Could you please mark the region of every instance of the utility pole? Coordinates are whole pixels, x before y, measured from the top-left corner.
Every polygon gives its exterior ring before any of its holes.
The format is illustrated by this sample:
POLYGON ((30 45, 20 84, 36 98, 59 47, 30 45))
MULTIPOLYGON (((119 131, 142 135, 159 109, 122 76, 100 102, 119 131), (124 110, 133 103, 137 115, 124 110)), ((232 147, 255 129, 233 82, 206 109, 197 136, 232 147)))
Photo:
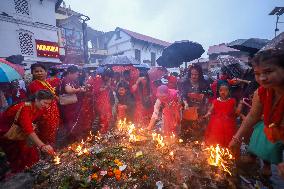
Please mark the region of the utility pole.
POLYGON ((279 32, 278 24, 280 23, 284 23, 284 22, 280 22, 279 20, 280 16, 284 13, 284 7, 276 7, 268 14, 271 15, 276 15, 276 21, 275 34, 275 38, 277 35, 278 30, 279 32))
POLYGON ((84 61, 85 65, 87 63, 89 63, 88 52, 88 48, 87 33, 87 23, 85 23, 91 19, 87 16, 82 14, 80 16, 79 14, 79 19, 82 20, 82 25, 83 41, 83 49, 84 61))

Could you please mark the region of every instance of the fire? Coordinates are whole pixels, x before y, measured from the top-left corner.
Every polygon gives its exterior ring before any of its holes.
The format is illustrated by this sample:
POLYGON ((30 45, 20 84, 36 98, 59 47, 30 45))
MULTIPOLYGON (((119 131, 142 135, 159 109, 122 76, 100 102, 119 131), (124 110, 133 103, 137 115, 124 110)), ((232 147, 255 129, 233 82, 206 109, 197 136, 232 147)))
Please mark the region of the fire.
POLYGON ((56 166, 57 165, 61 163, 60 160, 59 156, 55 156, 54 160, 53 160, 56 166))
POLYGON ((153 140, 157 142, 157 146, 156 144, 157 148, 163 148, 165 145, 163 136, 161 136, 161 135, 156 133, 152 133, 152 136, 153 140))
POLYGON ((223 170, 231 175, 232 175, 230 171, 229 170, 229 166, 230 162, 229 161, 233 159, 233 157, 229 150, 226 148, 221 148, 218 143, 216 147, 212 146, 210 146, 210 148, 205 149, 210 151, 210 156, 208 160, 208 162, 209 164, 214 166, 221 167, 223 170))

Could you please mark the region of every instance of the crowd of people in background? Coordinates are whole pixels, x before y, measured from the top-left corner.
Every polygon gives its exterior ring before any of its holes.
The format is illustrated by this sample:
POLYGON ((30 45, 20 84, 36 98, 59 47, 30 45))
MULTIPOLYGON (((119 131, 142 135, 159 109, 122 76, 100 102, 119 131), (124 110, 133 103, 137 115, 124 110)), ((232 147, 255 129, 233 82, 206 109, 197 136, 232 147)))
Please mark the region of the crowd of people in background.
POLYGON ((132 122, 138 127, 163 133, 165 135, 178 135, 185 141, 204 140, 207 145, 214 145, 218 144, 223 147, 238 148, 242 142, 249 143, 250 156, 246 160, 253 160, 258 157, 264 160, 268 166, 264 167, 263 173, 267 175, 271 174, 269 164, 279 164, 280 175, 284 176, 284 166, 282 162, 282 155, 284 136, 284 53, 275 49, 260 52, 251 60, 256 80, 247 81, 242 78, 235 78, 227 72, 220 73, 218 78, 211 81, 205 79, 200 65, 193 65, 178 74, 165 74, 161 80, 152 80, 147 71, 141 70, 136 74, 132 74, 130 70, 116 72, 110 68, 106 68, 102 71, 90 73, 83 72, 76 66, 71 66, 62 74, 56 68, 46 69, 44 65, 37 63, 31 66, 32 81, 28 83, 21 80, 1 87, 0 95, 1 101, 1 124, 0 135, 5 136, 10 131, 10 127, 14 122, 21 128, 26 136, 25 140, 11 140, 1 136, 0 146, 6 154, 13 172, 19 172, 39 161, 39 151, 53 155, 56 149, 61 147, 58 141, 58 137, 65 145, 85 137, 92 130, 105 134, 113 128, 118 120, 125 119, 132 122))

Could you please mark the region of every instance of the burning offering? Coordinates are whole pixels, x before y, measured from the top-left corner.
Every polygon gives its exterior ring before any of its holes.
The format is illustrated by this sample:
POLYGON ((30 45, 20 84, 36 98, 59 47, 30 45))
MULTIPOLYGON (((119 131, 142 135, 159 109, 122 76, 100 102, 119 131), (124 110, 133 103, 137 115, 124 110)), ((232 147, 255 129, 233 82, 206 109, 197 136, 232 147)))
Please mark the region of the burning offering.
POLYGON ((208 162, 209 164, 214 166, 219 167, 224 171, 228 173, 229 175, 233 175, 232 174, 230 171, 231 166, 232 168, 233 162, 232 160, 234 159, 232 155, 228 149, 227 148, 223 148, 218 145, 215 146, 217 147, 211 146, 205 150, 207 150, 210 152, 210 156, 208 160, 208 162))
POLYGON ((63 149, 56 155, 52 161, 41 161, 29 171, 35 178, 34 188, 93 188, 101 188, 105 187, 114 188, 181 188, 218 188, 219 185, 228 188, 228 181, 235 176, 230 170, 234 167, 233 158, 229 151, 218 146, 214 147, 206 148, 202 142, 195 141, 187 143, 183 143, 174 135, 168 136, 164 136, 160 133, 146 131, 140 128, 136 128, 134 124, 128 123, 125 121, 119 121, 116 129, 104 135, 91 133, 86 139, 75 143, 63 149), (223 169, 219 173, 219 177, 216 176, 216 169, 212 169, 212 166, 223 169), (139 145, 142 140, 144 145, 139 145))

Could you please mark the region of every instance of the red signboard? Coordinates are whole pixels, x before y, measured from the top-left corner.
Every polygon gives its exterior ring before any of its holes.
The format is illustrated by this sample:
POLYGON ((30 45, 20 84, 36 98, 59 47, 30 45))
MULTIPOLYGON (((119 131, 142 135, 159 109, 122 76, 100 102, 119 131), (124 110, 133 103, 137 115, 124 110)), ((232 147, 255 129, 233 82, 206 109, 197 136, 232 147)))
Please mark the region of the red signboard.
POLYGON ((35 40, 36 42, 37 56, 40 57, 57 58, 59 58, 59 47, 57 43, 56 42, 52 42, 39 40, 35 40))

